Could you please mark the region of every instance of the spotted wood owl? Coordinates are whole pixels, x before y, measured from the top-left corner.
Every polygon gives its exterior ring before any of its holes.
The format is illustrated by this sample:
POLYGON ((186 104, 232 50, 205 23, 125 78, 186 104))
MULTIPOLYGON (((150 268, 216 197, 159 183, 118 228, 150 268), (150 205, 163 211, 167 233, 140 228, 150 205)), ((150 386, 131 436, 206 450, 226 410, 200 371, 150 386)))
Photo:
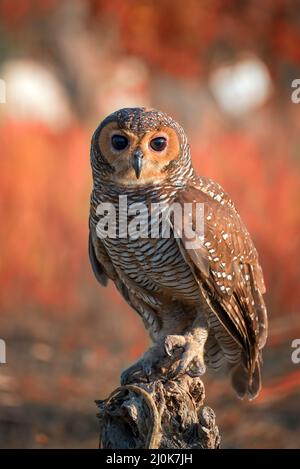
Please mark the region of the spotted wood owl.
MULTIPOLYGON (((219 184, 205 177, 198 176, 193 169, 187 138, 181 126, 165 113, 151 109, 139 108, 125 108, 111 114, 99 125, 93 135, 91 145, 91 161, 94 183, 91 198, 89 226, 89 256, 94 273, 99 282, 105 286, 110 278, 130 306, 140 315, 154 343, 139 361, 123 372, 121 379, 122 383, 129 383, 137 372, 149 377, 155 363, 167 354, 176 357, 172 374, 173 378, 184 373, 200 377, 205 371, 207 366, 217 371, 225 362, 230 374, 233 387, 240 398, 247 396, 251 400, 257 395, 261 386, 260 369, 262 359, 261 352, 267 337, 267 313, 262 295, 265 291, 263 276, 256 250, 248 232, 229 197, 219 184), (130 236, 128 232, 121 232, 119 213, 120 196, 126 196, 127 208, 134 205, 149 207, 154 204, 189 206, 189 212, 182 211, 182 218, 188 217, 197 236, 195 219, 198 205, 202 205, 203 230, 202 242, 188 248, 184 234, 177 236, 172 212, 166 218, 170 228, 168 237, 158 230, 158 236, 151 237, 146 229, 140 236, 130 236), (114 236, 99 236, 98 223, 104 216, 98 206, 108 203, 114 207, 116 216, 114 236)), ((159 218, 159 228, 163 218, 159 218)), ((130 224, 130 215, 126 221, 130 224)))

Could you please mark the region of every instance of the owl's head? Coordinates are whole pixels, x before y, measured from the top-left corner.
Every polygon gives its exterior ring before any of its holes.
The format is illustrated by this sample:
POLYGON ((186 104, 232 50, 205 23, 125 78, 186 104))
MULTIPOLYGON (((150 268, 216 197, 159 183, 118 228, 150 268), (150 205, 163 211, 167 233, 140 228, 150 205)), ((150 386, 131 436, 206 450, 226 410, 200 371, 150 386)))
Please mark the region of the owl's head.
POLYGON ((98 127, 93 135, 91 149, 91 157, 94 176, 121 186, 140 186, 158 183, 165 180, 172 175, 176 177, 177 173, 185 174, 191 166, 189 150, 186 137, 182 127, 169 116, 159 111, 143 108, 124 108, 108 116, 98 127))

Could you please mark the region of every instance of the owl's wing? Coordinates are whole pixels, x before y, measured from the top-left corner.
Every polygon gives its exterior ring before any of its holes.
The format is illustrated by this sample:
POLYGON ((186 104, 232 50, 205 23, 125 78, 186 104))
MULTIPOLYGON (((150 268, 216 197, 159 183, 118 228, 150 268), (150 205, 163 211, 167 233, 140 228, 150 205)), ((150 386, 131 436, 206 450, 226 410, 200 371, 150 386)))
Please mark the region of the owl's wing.
POLYGON ((90 231, 89 233, 88 248, 89 257, 93 272, 96 278, 102 286, 106 286, 108 282, 108 277, 105 271, 104 267, 97 257, 92 239, 92 235, 90 231))
MULTIPOLYGON (((259 372, 260 350, 264 345, 267 337, 267 319, 266 310, 262 295, 265 291, 265 287, 261 268, 259 264, 257 252, 248 232, 229 198, 220 186, 207 178, 196 178, 183 190, 178 192, 177 200, 183 208, 183 224, 191 216, 195 233, 194 242, 198 235, 196 225, 196 218, 197 204, 203 204, 204 230, 204 240, 195 247, 187 244, 191 239, 187 238, 184 231, 178 241, 182 253, 186 261, 191 267, 201 290, 209 305, 229 334, 243 348, 244 367, 238 370, 233 378, 233 384, 239 395, 243 395, 247 392, 253 398, 259 390, 260 382, 259 372), (184 204, 192 204, 186 206, 189 210, 184 210, 184 204)), ((173 219, 173 228, 176 233, 176 227, 173 219)))

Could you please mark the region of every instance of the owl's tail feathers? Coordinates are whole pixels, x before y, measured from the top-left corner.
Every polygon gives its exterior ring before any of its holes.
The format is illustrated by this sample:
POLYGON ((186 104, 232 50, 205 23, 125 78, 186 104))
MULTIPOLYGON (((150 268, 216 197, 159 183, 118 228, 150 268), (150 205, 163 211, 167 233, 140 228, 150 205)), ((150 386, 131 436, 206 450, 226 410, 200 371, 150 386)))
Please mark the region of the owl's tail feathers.
POLYGON ((261 379, 260 364, 260 360, 258 357, 255 364, 253 368, 253 372, 249 372, 249 369, 242 363, 237 364, 232 368, 231 375, 231 379, 232 385, 237 394, 240 399, 242 399, 247 395, 248 399, 251 400, 255 399, 259 393, 261 388, 261 379))

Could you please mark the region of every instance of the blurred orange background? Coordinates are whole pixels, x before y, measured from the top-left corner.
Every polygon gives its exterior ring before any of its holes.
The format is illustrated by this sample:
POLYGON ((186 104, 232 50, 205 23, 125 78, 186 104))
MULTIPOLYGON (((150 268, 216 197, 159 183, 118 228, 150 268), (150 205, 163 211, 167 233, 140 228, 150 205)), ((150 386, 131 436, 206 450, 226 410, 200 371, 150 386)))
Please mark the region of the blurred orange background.
POLYGON ((198 173, 216 179, 230 193, 258 248, 268 290, 266 298, 270 320, 270 334, 264 357, 263 377, 264 387, 258 399, 251 403, 237 401, 225 373, 205 375, 207 404, 215 409, 224 447, 300 447, 300 366, 291 362, 292 341, 300 336, 299 257, 300 206, 299 202, 300 106, 292 101, 292 81, 300 77, 300 3, 292 0, 223 0, 160 0, 110 0, 0 0, 0 77, 5 93, 0 100, 0 148, 1 160, 0 183, 1 224, 0 293, 0 338, 6 341, 8 363, 0 365, 0 447, 97 447, 98 430, 94 400, 106 397, 118 384, 120 372, 141 355, 149 343, 138 315, 130 310, 111 284, 105 289, 98 286, 89 266, 87 249, 89 198, 92 183, 89 162, 89 144, 92 131, 106 115, 121 107, 150 105, 170 114, 184 126, 190 140, 194 165, 198 173))

